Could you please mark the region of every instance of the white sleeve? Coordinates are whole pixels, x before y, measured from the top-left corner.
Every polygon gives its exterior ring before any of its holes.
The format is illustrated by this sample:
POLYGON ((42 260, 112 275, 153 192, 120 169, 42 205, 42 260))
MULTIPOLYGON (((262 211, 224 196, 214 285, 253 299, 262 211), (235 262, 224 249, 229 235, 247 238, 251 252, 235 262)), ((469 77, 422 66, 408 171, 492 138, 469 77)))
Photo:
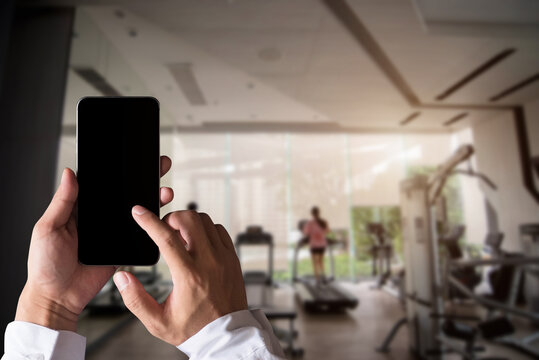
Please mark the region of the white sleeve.
POLYGON ((86 338, 71 331, 57 331, 42 326, 27 322, 19 321, 13 321, 6 327, 5 338, 5 353, 1 360, 83 360, 85 355, 86 338))
POLYGON ((193 360, 198 359, 216 360, 220 359, 265 360, 271 360, 284 359, 285 357, 279 342, 273 333, 271 325, 261 310, 242 310, 224 316, 215 320, 203 328, 193 336, 177 347, 193 360))

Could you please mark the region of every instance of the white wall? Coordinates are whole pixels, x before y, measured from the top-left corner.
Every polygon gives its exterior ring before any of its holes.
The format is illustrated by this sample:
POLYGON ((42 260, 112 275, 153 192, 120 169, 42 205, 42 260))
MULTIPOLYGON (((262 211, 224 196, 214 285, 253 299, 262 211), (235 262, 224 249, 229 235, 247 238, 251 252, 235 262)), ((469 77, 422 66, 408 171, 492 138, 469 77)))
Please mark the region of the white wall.
MULTIPOLYGON (((476 177, 470 177, 462 175, 458 177, 461 189, 461 199, 463 207, 464 221, 466 228, 465 236, 467 242, 479 245, 483 244, 487 231, 487 222, 485 214, 485 197, 482 190, 482 182, 476 177)), ((453 134, 452 139, 452 150, 455 151, 461 146, 467 144, 474 144, 472 129, 468 128, 453 134)), ((477 162, 475 158, 472 158, 471 162, 474 169, 477 169, 477 162)), ((458 167, 462 169, 467 169, 469 163, 464 163, 458 167)))
MULTIPOLYGON (((521 251, 519 236, 519 225, 524 223, 539 222, 539 206, 530 195, 524 187, 521 172, 514 121, 511 113, 507 112, 485 121, 473 125, 473 134, 476 148, 478 168, 495 182, 498 187, 497 191, 489 190, 483 186, 486 196, 497 211, 500 231, 505 232, 504 249, 512 251, 521 251)), ((539 155, 539 126, 537 118, 539 117, 539 103, 536 101, 526 106, 529 143, 534 155, 539 155)))

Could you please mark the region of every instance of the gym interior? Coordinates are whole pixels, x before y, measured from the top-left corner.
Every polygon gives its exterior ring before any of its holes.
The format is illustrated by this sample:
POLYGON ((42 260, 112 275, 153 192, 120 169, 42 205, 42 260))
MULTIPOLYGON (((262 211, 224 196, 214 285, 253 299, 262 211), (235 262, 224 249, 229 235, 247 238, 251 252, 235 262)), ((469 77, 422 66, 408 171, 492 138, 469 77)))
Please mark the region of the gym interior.
MULTIPOLYGON (((539 4, 532 0, 455 0, 448 2, 429 0, 97 0, 5 0, 0 4, 1 164, 0 262, 2 279, 1 330, 13 319, 18 297, 26 278, 26 260, 32 227, 48 203, 65 167, 76 168, 76 110, 78 99, 87 96, 153 96, 160 101, 160 152, 173 160, 172 170, 160 182, 174 189, 174 201, 161 209, 161 215, 193 205, 229 230, 241 262, 250 307, 263 309, 290 359, 539 359, 539 4), (316 273, 303 230, 315 206, 328 227, 328 246, 322 259, 324 274, 316 273)), ((78 332, 87 337, 87 359, 185 359, 181 351, 152 337, 124 305, 111 280, 81 314, 78 332)), ((165 299, 173 284, 163 259, 156 266, 129 268, 157 300, 165 299)))

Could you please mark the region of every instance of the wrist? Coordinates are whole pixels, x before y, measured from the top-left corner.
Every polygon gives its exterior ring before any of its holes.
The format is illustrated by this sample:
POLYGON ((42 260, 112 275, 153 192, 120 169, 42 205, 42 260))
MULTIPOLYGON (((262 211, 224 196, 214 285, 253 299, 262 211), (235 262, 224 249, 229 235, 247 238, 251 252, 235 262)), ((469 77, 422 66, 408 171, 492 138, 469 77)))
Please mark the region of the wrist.
POLYGON ((78 316, 78 314, 72 312, 62 305, 52 300, 38 294, 25 286, 19 300, 16 313, 15 320, 28 322, 43 326, 55 330, 66 330, 76 332, 78 316))

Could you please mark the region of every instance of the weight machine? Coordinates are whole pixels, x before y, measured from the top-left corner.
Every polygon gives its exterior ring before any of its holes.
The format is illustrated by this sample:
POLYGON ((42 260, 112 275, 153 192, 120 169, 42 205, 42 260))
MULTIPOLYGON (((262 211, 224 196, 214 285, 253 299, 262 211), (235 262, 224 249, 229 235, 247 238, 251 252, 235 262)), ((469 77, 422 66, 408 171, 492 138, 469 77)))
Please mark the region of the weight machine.
MULTIPOLYGON (((525 256, 514 258, 478 259, 447 259, 443 269, 440 260, 439 242, 442 237, 438 232, 438 222, 440 218, 439 199, 449 176, 463 172, 456 170, 457 166, 471 157, 475 151, 471 145, 463 145, 430 176, 419 175, 401 182, 401 197, 402 229, 405 264, 405 286, 406 316, 395 324, 378 351, 387 352, 392 339, 401 326, 408 324, 410 350, 421 359, 443 359, 446 353, 452 352, 460 354, 463 359, 478 359, 475 354, 483 348, 475 346, 475 341, 480 333, 485 339, 505 338, 507 344, 532 352, 529 342, 536 340, 536 334, 523 340, 507 337, 514 329, 506 316, 518 316, 534 321, 539 320, 539 313, 515 307, 514 297, 522 276, 530 267, 539 265, 539 257, 525 256), (513 266, 515 270, 509 302, 502 302, 477 295, 454 276, 455 270, 487 265, 513 266), (489 311, 501 313, 502 317, 488 319, 473 327, 462 321, 476 321, 481 320, 446 314, 445 303, 448 287, 455 289, 463 295, 489 311), (465 346, 457 346, 456 341, 463 341, 465 346)), ((465 174, 481 178, 485 176, 466 170, 465 174)), ((493 183, 486 182, 489 186, 493 183)), ((539 353, 533 354, 539 357, 539 353)))

